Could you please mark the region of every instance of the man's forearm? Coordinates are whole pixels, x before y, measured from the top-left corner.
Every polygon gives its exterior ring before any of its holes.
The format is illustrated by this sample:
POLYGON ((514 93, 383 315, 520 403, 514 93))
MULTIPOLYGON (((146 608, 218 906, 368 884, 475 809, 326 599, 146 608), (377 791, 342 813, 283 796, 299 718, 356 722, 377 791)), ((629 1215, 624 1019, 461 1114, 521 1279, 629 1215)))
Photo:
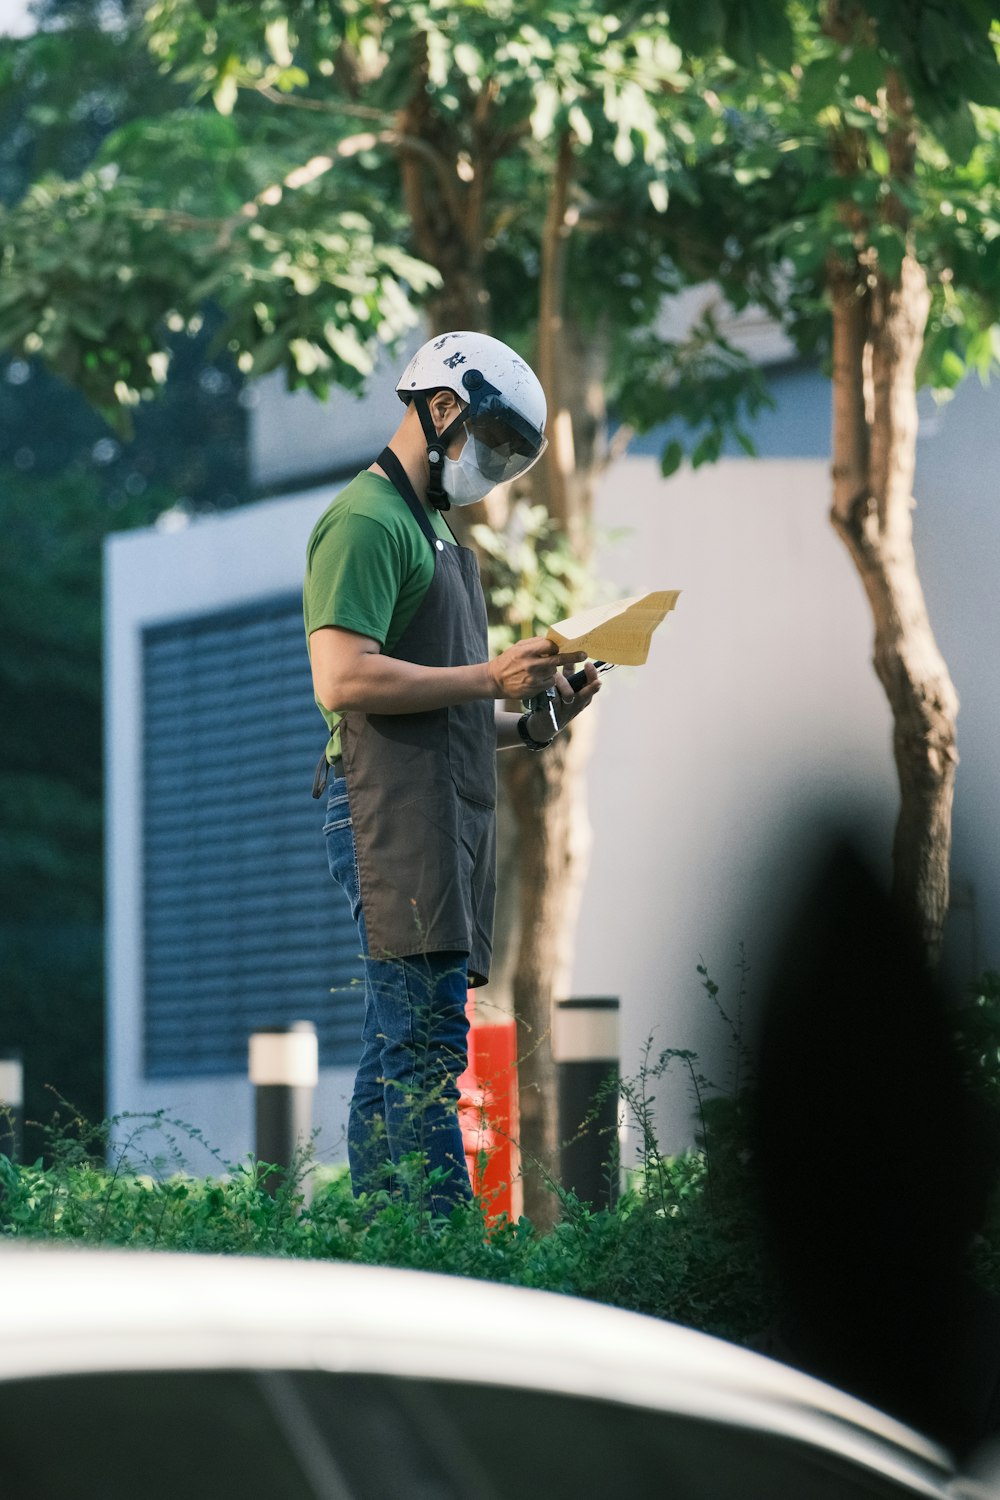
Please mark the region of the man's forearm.
POLYGON ((416 713, 444 708, 452 705, 498 697, 498 688, 487 662, 451 667, 429 667, 373 652, 360 656, 338 675, 336 686, 317 684, 317 695, 328 709, 343 712, 357 711, 366 713, 393 714, 416 713))
MULTIPOLYGON (((496 710, 496 740, 497 750, 520 747, 524 748, 524 743, 517 729, 520 714, 507 711, 498 704, 496 710)), ((550 739, 554 733, 550 715, 546 709, 534 713, 530 716, 527 727, 532 738, 539 742, 550 739)))
POLYGON ((319 703, 329 711, 392 714, 417 713, 480 700, 530 698, 553 687, 561 669, 582 659, 582 652, 559 653, 548 638, 531 638, 517 641, 492 661, 452 666, 425 666, 383 653, 377 640, 337 627, 323 627, 311 633, 309 639, 314 690, 319 703))

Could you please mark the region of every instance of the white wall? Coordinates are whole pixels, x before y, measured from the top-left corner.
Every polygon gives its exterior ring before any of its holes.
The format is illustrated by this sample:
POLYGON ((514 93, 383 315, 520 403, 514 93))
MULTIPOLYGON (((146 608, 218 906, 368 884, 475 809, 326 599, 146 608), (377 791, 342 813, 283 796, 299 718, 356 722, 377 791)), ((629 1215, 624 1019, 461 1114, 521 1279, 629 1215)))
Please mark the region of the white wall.
POLYGON ((960 698, 952 876, 954 906, 945 947, 945 965, 956 980, 1000 967, 1000 612, 997 606, 997 576, 1000 551, 1000 429, 997 386, 985 387, 970 377, 951 401, 937 408, 928 394, 922 397, 915 494, 914 534, 932 626, 960 698))
MULTIPOLYGON (((846 810, 861 817, 887 861, 895 801, 887 709, 870 665, 870 629, 860 584, 828 525, 828 465, 814 460, 729 461, 663 482, 653 459, 635 459, 610 472, 599 495, 598 518, 603 526, 628 525, 631 535, 604 550, 603 571, 630 592, 665 586, 683 589, 676 609, 655 637, 647 665, 610 674, 599 698, 600 723, 588 786, 595 844, 579 929, 574 993, 620 995, 623 1071, 635 1073, 645 1039, 653 1032, 656 1046, 698 1049, 709 1077, 725 1081, 725 1031, 715 1019, 695 968, 703 958, 727 1005, 735 1004, 738 944, 745 943, 752 993, 775 922, 794 892, 793 849, 802 839, 802 820, 846 810)), ((686 1138, 690 1099, 680 1071, 656 1091, 668 1147, 686 1138)))

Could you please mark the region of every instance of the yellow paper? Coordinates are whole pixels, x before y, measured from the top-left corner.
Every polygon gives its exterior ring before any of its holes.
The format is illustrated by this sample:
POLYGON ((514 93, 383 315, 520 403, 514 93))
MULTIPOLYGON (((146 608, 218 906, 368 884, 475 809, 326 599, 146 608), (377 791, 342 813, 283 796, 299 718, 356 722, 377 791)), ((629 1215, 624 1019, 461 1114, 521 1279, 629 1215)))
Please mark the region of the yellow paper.
POLYGON ((561 651, 585 650, 589 657, 623 665, 643 665, 647 659, 653 632, 675 605, 681 590, 666 590, 631 597, 583 611, 550 627, 547 633, 548 638, 556 642, 561 651))

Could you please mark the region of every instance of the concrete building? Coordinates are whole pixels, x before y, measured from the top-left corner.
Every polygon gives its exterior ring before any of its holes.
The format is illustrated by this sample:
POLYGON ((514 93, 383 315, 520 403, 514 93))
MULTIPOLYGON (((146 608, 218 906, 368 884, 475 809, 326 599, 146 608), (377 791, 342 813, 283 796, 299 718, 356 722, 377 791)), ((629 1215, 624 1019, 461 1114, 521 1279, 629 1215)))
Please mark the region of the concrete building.
MULTIPOLYGON (((308 792, 324 729, 311 701, 299 598, 306 537, 340 481, 375 455, 398 412, 387 385, 363 405, 340 396, 324 408, 264 384, 254 415, 254 466, 261 489, 287 492, 228 514, 112 537, 107 548, 108 941, 108 1088, 111 1113, 162 1109, 193 1124, 231 1161, 252 1147, 245 1038, 256 1025, 310 1018, 320 1029, 319 1152, 340 1156, 359 1022, 358 972, 350 933, 325 867, 320 809, 308 792)), ((643 669, 617 671, 605 684, 588 784, 593 850, 577 938, 573 994, 621 996, 622 1069, 637 1070, 644 1044, 699 1049, 707 1073, 724 1082, 727 1040, 703 992, 697 966, 702 961, 732 1003, 742 943, 751 995, 776 918, 794 892, 797 870, 787 851, 822 816, 850 811, 886 867, 896 804, 888 709, 871 667, 871 627, 860 584, 829 524, 829 387, 819 373, 788 364, 772 371, 777 406, 756 428, 760 459, 726 456, 715 467, 661 479, 653 440, 634 443, 601 480, 596 522, 626 534, 602 546, 601 572, 624 593, 665 586, 684 591, 643 669)), ((996 393, 968 384, 946 408, 924 402, 917 476, 917 545, 933 623, 963 702, 947 971, 956 985, 1000 961, 1000 819, 993 758, 1000 735, 1000 614, 991 604, 1000 533, 992 458, 1000 455, 996 393)), ((681 1078, 658 1089, 665 1147, 685 1140, 690 1103, 681 1078)))

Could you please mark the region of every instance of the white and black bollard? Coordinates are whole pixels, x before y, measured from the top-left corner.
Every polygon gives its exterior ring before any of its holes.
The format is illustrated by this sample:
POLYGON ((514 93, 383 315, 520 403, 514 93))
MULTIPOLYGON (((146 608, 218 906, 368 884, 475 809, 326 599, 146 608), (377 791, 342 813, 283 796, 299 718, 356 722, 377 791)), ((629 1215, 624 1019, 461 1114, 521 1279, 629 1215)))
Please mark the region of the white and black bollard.
POLYGON ((255 1093, 255 1154, 258 1162, 273 1165, 281 1169, 263 1178, 264 1187, 274 1196, 299 1152, 309 1144, 312 1132, 313 1098, 318 1079, 318 1042, 314 1024, 309 1021, 297 1021, 284 1026, 253 1033, 249 1040, 249 1077, 255 1093))
POLYGON ((596 1208, 612 1208, 617 1200, 620 1174, 618 1142, 619 1105, 618 1084, 619 1072, 619 1000, 610 996, 556 1001, 553 1046, 557 1068, 559 1131, 562 1144, 560 1158, 562 1186, 596 1208))
POLYGON ((0 1055, 0 1155, 5 1155, 13 1161, 19 1161, 22 1149, 23 1115, 23 1060, 20 1053, 5 1052, 0 1055))

